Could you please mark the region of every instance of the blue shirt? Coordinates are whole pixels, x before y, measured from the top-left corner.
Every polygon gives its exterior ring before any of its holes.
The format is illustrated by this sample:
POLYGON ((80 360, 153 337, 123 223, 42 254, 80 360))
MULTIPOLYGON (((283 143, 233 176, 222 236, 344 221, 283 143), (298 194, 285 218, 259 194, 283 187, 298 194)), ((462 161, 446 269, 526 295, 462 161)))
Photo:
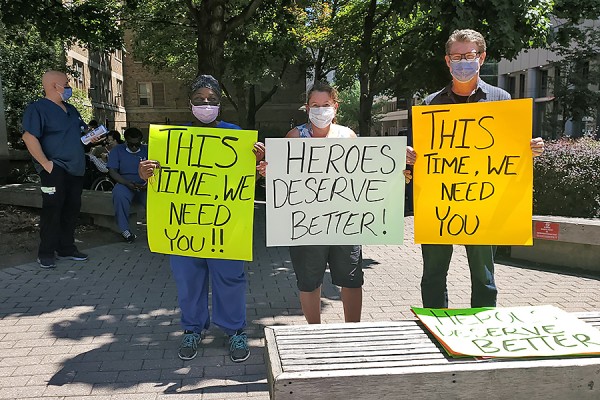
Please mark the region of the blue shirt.
MULTIPOLYGON (((83 176, 85 172, 85 157, 83 144, 80 139, 82 131, 87 127, 76 108, 71 104, 63 102, 66 112, 57 104, 45 97, 30 104, 25 110, 23 117, 23 130, 28 132, 39 140, 45 156, 55 164, 63 168, 70 174, 76 176, 83 176)), ((34 165, 39 174, 42 170, 42 166, 34 159, 34 165)))
POLYGON ((219 121, 216 126, 216 128, 231 129, 236 129, 241 130, 241 127, 238 126, 234 124, 222 121, 219 121))
POLYGON ((142 145, 137 153, 130 153, 127 148, 125 143, 116 146, 109 152, 107 168, 114 169, 124 178, 133 183, 141 184, 145 183, 138 173, 138 168, 140 161, 148 159, 148 149, 147 145, 142 145))

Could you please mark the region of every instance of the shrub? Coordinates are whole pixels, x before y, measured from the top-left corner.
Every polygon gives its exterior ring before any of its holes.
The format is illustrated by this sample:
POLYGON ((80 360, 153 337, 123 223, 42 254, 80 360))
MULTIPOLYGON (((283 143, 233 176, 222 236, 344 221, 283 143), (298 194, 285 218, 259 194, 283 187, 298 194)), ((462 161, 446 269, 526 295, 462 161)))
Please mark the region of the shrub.
POLYGON ((588 137, 576 140, 564 139, 553 142, 546 143, 544 154, 534 160, 534 214, 591 218, 600 217, 600 142, 588 137))

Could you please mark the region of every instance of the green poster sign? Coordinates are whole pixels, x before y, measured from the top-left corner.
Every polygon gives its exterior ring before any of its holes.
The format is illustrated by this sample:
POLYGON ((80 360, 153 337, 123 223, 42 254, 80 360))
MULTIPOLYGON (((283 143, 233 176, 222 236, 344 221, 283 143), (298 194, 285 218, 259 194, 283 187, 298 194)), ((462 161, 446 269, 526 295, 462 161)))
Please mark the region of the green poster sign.
POLYGON ((433 309, 412 307, 412 311, 452 356, 503 357, 544 357, 574 355, 587 355, 600 354, 600 331, 570 314, 553 306, 536 306, 497 308, 447 309, 433 309))

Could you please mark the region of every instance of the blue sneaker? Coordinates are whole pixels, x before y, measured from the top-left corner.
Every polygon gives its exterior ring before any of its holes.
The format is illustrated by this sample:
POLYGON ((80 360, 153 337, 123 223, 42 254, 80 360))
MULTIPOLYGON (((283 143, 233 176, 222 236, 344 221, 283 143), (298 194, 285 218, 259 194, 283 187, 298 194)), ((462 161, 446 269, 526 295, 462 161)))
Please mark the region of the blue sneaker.
POLYGON ((190 360, 194 359, 197 355, 197 351, 199 344, 201 340, 201 335, 197 333, 191 332, 193 333, 184 333, 182 341, 179 348, 178 355, 181 360, 190 360))
POLYGON ((248 341, 246 333, 240 330, 238 330, 234 335, 230 336, 229 340, 230 346, 230 359, 234 362, 243 362, 249 358, 250 352, 247 341, 248 341))

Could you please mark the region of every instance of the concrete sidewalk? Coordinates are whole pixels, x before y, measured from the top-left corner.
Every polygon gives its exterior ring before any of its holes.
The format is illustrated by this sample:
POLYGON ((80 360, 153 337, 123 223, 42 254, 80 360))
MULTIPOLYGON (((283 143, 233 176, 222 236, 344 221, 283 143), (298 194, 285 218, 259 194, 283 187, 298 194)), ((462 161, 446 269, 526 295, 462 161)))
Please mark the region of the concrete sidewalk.
MULTIPOLYGON (((166 255, 150 253, 143 237, 134 245, 122 243, 89 249, 90 260, 86 262, 59 261, 55 270, 43 270, 33 263, 0 270, 0 399, 16 398, 139 399, 185 398, 214 399, 269 398, 263 356, 263 327, 269 325, 304 324, 287 248, 265 248, 264 206, 258 205, 256 213, 254 261, 247 265, 249 283, 247 299, 248 329, 252 355, 246 362, 237 365, 229 360, 225 337, 218 328, 212 326, 196 359, 185 363, 177 358, 177 350, 181 336, 175 289, 166 255)), ((419 246, 413 244, 412 218, 406 218, 406 243, 401 246, 364 246, 365 275, 363 321, 404 319, 411 316, 409 306, 421 304, 419 286, 422 260, 419 246)), ((598 279, 526 269, 498 264, 496 278, 500 290, 499 306, 552 304, 568 311, 600 311, 600 284, 598 279)), ((464 247, 455 247, 449 282, 451 307, 469 307, 470 283, 464 247)), ((327 323, 344 321, 338 289, 327 278, 323 291, 323 320, 327 323)))

